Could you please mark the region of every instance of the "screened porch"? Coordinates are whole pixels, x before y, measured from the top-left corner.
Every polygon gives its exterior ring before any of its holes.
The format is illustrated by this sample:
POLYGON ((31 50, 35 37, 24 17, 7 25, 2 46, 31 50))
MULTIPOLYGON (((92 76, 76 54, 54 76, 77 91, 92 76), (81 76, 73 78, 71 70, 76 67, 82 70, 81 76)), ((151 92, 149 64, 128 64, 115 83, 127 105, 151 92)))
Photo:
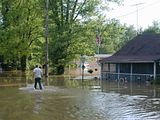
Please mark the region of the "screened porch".
POLYGON ((158 76, 160 76, 160 66, 159 62, 157 62, 152 63, 102 63, 101 72, 101 78, 104 80, 118 80, 122 79, 128 81, 132 80, 137 81, 149 81, 154 79, 158 76))

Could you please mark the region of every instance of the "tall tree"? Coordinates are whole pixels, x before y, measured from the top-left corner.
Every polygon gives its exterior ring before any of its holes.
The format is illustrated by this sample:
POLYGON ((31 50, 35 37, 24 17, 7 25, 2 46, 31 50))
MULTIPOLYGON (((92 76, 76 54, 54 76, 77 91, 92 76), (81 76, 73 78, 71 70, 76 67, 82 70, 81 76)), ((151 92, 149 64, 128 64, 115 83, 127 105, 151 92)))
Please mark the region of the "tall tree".
MULTIPOLYGON (((72 45, 76 46, 74 44, 81 45, 81 49, 84 49, 87 47, 86 42, 83 41, 87 39, 85 37, 77 38, 79 33, 83 36, 84 35, 84 31, 87 32, 83 29, 84 27, 84 22, 89 20, 90 18, 94 18, 94 16, 98 16, 100 8, 101 8, 100 5, 102 2, 102 0, 49 0, 50 2, 50 8, 52 12, 52 14, 50 17, 52 21, 53 19, 52 29, 51 31, 52 33, 50 45, 50 58, 53 64, 56 68, 57 74, 63 74, 64 70, 64 67, 66 64, 68 62, 75 51, 73 51, 70 49, 68 48, 72 48, 72 45), (76 42, 81 42, 81 44, 77 44, 76 42)), ((117 2, 120 0, 109 0, 109 2, 117 2)), ((84 54, 83 50, 82 50, 80 54, 84 54)))
POLYGON ((1 35, 1 40, 3 44, 0 44, 3 52, 0 53, 2 55, 3 55, 6 61, 15 61, 20 62, 21 68, 24 71, 26 68, 26 61, 27 59, 31 54, 35 48, 37 49, 42 48, 43 29, 42 8, 40 7, 39 0, 34 0, 36 1, 30 0, 26 1, 16 0, 11 0, 13 1, 7 0, 3 0, 2 3, 2 12, 3 18, 1 26, 1 31, 2 37, 1 35))

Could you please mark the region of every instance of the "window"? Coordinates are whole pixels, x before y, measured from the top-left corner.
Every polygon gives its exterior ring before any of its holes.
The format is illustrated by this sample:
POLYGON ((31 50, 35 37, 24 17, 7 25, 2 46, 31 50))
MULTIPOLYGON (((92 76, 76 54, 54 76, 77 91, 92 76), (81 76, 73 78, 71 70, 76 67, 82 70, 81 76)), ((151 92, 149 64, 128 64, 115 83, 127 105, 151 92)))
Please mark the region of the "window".
POLYGON ((153 74, 153 70, 154 72, 153 68, 154 69, 153 67, 153 63, 135 63, 137 64, 133 64, 133 73, 142 74, 153 74))
POLYGON ((124 64, 120 64, 120 73, 130 73, 131 69, 131 64, 127 63, 122 63, 124 64))

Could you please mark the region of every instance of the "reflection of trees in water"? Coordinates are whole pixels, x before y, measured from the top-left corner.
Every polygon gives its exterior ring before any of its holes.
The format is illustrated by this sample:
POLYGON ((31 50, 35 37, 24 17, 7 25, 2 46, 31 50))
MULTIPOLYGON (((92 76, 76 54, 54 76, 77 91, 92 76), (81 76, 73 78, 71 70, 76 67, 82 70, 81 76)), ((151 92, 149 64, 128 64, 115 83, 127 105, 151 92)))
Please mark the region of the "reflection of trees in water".
POLYGON ((57 75, 53 76, 50 76, 49 81, 50 86, 51 85, 64 86, 65 84, 65 77, 60 75, 55 76, 57 75))
POLYGON ((32 84, 34 81, 33 71, 31 70, 32 71, 27 71, 26 74, 26 80, 27 84, 32 84))
POLYGON ((39 114, 39 113, 41 109, 41 105, 42 101, 41 95, 38 90, 37 93, 33 94, 35 95, 35 99, 34 104, 33 111, 35 114, 39 114))
POLYGON ((21 84, 21 86, 25 85, 26 81, 26 73, 25 72, 17 71, 7 71, 0 73, 0 80, 1 86, 20 86, 21 84))

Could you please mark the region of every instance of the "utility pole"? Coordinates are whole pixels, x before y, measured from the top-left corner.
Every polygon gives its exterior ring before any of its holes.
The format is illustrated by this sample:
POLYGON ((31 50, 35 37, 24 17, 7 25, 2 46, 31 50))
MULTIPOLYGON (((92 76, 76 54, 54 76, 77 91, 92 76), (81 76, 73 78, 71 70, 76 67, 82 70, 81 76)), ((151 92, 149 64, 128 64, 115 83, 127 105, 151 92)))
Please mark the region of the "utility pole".
POLYGON ((137 31, 137 36, 139 32, 139 23, 138 22, 139 18, 139 14, 138 16, 139 12, 139 9, 138 9, 140 5, 145 4, 143 3, 137 3, 132 5, 130 5, 136 7, 136 23, 137 29, 136 27, 137 31))
POLYGON ((48 60, 48 7, 49 1, 47 0, 45 0, 45 84, 48 85, 48 78, 49 76, 48 71, 49 67, 48 60))
POLYGON ((100 50, 101 40, 101 35, 100 30, 101 29, 97 28, 96 33, 96 41, 98 48, 97 54, 100 54, 100 50))

